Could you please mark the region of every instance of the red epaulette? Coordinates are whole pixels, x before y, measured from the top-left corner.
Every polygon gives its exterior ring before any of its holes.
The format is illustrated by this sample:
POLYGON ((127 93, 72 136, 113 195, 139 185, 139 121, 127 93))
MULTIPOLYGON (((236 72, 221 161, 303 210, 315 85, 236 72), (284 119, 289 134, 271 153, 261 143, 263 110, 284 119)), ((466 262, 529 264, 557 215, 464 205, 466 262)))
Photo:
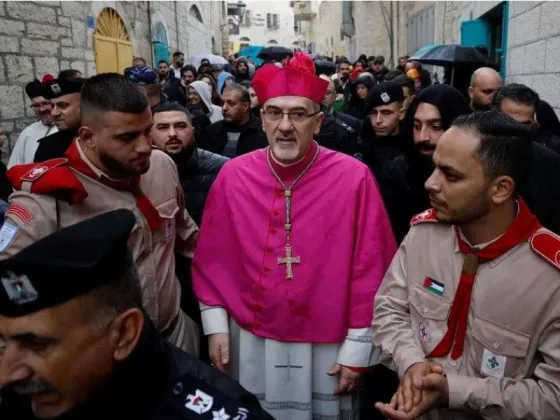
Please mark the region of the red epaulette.
POLYGON ((438 223, 433 209, 429 209, 413 217, 410 223, 413 226, 422 223, 429 222, 438 223))
POLYGON ((556 268, 560 270, 560 237, 553 233, 547 230, 539 230, 529 240, 532 250, 538 255, 556 268))
POLYGON ((16 165, 9 169, 6 174, 8 179, 15 190, 25 191, 36 194, 51 196, 71 204, 76 204, 82 202, 88 195, 83 185, 68 165, 68 160, 64 158, 58 158, 39 163, 16 165))

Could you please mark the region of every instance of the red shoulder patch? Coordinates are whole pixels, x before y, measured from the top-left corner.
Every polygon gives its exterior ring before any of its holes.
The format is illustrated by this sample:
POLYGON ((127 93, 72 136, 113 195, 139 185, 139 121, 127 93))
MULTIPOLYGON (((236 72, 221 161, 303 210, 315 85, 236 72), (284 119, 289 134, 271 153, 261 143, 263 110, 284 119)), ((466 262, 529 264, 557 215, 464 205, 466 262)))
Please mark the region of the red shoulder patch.
POLYGON ((410 223, 412 225, 416 225, 418 224, 427 222, 438 223, 433 209, 429 209, 413 217, 410 223))
POLYGON ((67 163, 69 161, 64 158, 58 158, 40 163, 35 165, 19 179, 23 181, 34 182, 42 176, 51 169, 52 169, 67 163))
POLYGON ((6 217, 10 216, 18 218, 23 224, 25 224, 31 221, 33 217, 31 212, 20 204, 11 204, 5 214, 6 217))
POLYGON ((560 270, 560 237, 549 231, 540 230, 531 237, 529 241, 532 249, 535 253, 555 267, 560 270))

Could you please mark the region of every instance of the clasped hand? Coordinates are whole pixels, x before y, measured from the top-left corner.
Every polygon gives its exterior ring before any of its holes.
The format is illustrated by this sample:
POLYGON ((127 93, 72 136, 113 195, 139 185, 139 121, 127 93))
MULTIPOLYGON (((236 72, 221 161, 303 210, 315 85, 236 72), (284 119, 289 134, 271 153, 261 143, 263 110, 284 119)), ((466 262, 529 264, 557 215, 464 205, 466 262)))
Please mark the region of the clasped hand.
POLYGON ((448 382, 442 366, 436 363, 418 363, 411 366, 407 371, 403 377, 397 391, 388 404, 377 402, 374 406, 390 419, 397 420, 412 420, 437 407, 447 406, 449 398, 448 382))

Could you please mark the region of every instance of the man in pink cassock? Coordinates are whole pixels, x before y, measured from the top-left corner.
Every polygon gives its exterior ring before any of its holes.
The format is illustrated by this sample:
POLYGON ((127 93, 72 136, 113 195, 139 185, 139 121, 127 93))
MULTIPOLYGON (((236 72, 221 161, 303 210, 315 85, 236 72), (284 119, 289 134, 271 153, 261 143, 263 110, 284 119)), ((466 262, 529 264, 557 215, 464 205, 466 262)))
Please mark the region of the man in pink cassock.
POLYGON ((193 286, 201 305, 204 332, 209 338, 210 357, 217 368, 228 372, 247 389, 257 395, 264 407, 278 420, 310 420, 316 416, 335 419, 349 419, 356 411, 351 399, 359 376, 377 361, 377 353, 372 343, 372 300, 396 251, 395 240, 375 181, 368 168, 356 159, 318 146, 312 137, 319 131, 323 117, 319 107, 329 83, 315 76, 315 69, 309 56, 299 53, 282 68, 270 64, 257 71, 252 84, 263 107, 262 116, 269 147, 244 155, 226 163, 210 190, 193 263, 193 286))

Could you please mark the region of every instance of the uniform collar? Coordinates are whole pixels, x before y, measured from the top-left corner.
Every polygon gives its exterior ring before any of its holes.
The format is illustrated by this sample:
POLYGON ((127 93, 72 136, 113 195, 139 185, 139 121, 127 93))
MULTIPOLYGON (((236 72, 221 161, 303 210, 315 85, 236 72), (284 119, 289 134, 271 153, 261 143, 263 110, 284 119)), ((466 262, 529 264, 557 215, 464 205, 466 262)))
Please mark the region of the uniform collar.
POLYGON ((110 177, 100 169, 96 167, 86 155, 82 148, 80 144, 79 139, 75 139, 76 143, 77 149, 81 159, 87 164, 96 175, 100 178, 106 178, 110 180, 116 182, 121 180, 114 179, 110 177))

